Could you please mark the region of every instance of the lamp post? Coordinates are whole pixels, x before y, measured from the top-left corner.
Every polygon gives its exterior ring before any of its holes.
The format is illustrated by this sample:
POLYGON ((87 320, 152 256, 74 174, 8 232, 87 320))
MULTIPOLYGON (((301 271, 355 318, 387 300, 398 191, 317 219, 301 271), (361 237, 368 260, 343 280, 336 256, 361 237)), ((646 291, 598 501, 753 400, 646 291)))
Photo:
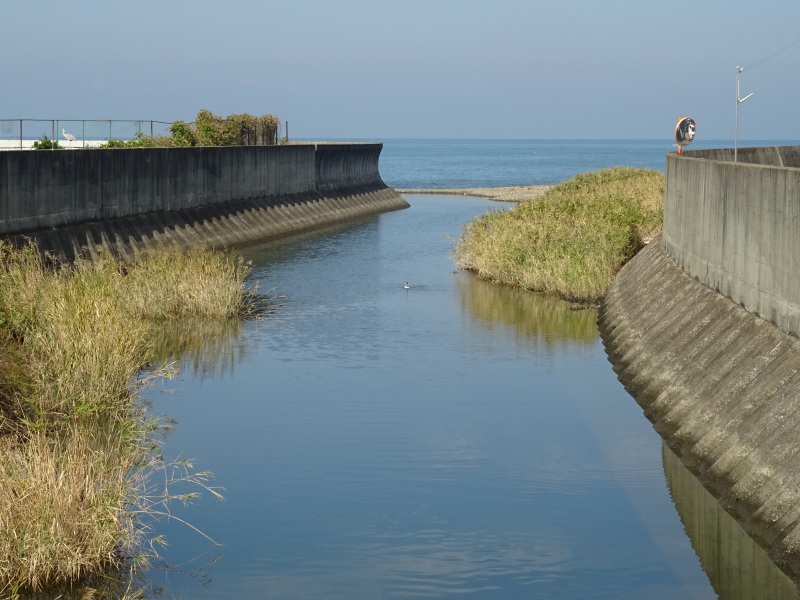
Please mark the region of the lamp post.
POLYGON ((738 66, 736 68, 736 112, 734 146, 734 162, 737 162, 738 146, 739 111, 739 105, 753 95, 753 92, 742 98, 740 98, 740 73, 745 69, 738 66))

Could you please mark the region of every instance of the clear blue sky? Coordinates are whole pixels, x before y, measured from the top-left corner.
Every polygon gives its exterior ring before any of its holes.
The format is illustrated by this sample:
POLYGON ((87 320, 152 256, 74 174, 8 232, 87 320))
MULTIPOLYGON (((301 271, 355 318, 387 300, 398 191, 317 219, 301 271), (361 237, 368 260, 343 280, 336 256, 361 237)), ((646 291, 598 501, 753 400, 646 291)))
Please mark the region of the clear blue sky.
MULTIPOLYGON (((732 140, 735 120, 735 67, 752 65, 800 38, 800 2, 713 0, 690 2, 649 2, 641 0, 491 0, 323 0, 223 1, 4 0, 0 14, 0 118, 192 120, 203 107, 223 116, 236 113, 272 114, 289 123, 290 137, 383 139, 397 137, 454 138, 670 138, 679 114, 697 121, 698 138, 732 140)), ((799 44, 741 75, 741 95, 756 94, 740 107, 740 139, 800 139, 800 48, 799 44)))

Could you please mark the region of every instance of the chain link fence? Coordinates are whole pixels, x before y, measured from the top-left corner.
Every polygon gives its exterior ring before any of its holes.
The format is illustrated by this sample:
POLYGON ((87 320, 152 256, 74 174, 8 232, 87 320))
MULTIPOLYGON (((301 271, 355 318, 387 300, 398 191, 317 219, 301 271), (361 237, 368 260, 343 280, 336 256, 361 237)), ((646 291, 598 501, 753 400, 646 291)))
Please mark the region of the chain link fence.
POLYGON ((98 146, 112 140, 131 141, 139 134, 147 136, 169 135, 172 122, 149 120, 74 120, 20 119, 0 119, 0 150, 32 149, 34 142, 46 139, 57 141, 61 148, 81 148, 98 146))

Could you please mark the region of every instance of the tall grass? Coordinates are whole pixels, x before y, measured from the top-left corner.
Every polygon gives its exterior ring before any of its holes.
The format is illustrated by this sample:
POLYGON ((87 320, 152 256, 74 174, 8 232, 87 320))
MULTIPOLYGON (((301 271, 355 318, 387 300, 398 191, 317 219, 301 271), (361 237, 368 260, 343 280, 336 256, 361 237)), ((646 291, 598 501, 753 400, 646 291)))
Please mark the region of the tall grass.
MULTIPOLYGON (((190 317, 201 320, 238 318, 249 311, 251 296, 242 285, 249 267, 233 257, 204 250, 182 253, 167 250, 148 252, 125 266, 106 255, 68 265, 46 261, 34 246, 18 250, 6 244, 0 245, 0 411, 0 598, 19 590, 36 591, 47 585, 71 582, 147 554, 140 512, 157 513, 170 496, 166 489, 156 493, 148 487, 148 472, 166 468, 152 434, 154 427, 146 421, 135 398, 144 380, 136 376, 154 357, 151 335, 163 320, 190 317)), ((180 475, 205 487, 205 473, 180 475)), ((158 376, 170 374, 167 365, 153 371, 158 376)))
POLYGON ((130 310, 144 318, 157 321, 167 319, 193 317, 225 319, 241 316, 250 309, 254 294, 245 288, 244 281, 249 271, 249 265, 231 255, 215 252, 202 248, 196 248, 181 253, 158 251, 146 252, 136 257, 127 272, 125 282, 130 310))
POLYGON ((510 210, 484 213, 466 225, 453 253, 458 266, 475 272, 482 278, 535 291, 545 292, 573 301, 594 302, 602 298, 618 270, 653 236, 660 230, 663 208, 664 178, 655 170, 616 167, 578 176, 552 188, 542 196, 520 204, 510 210))
POLYGON ((126 497, 131 491, 126 483, 139 453, 129 431, 118 431, 122 422, 117 420, 115 426, 97 433, 86 427, 73 424, 57 436, 43 431, 31 431, 24 439, 0 438, 0 458, 3 466, 0 472, 0 560, 0 590, 9 593, 13 590, 38 591, 45 586, 77 580, 93 574, 103 567, 118 562, 122 554, 135 546, 133 522, 126 509, 126 497), (121 432, 120 440, 112 437, 121 432))

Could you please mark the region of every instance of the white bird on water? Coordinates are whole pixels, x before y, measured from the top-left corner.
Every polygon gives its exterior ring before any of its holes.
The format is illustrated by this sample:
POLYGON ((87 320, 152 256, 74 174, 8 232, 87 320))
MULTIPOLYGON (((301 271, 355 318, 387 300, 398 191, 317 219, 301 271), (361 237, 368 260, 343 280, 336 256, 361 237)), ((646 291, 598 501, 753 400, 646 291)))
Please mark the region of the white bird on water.
POLYGON ((408 282, 406 282, 403 287, 405 288, 403 289, 410 289, 410 286, 408 282))
POLYGON ((66 132, 62 127, 62 132, 63 136, 68 140, 66 141, 72 142, 76 141, 76 137, 70 133, 66 132))

